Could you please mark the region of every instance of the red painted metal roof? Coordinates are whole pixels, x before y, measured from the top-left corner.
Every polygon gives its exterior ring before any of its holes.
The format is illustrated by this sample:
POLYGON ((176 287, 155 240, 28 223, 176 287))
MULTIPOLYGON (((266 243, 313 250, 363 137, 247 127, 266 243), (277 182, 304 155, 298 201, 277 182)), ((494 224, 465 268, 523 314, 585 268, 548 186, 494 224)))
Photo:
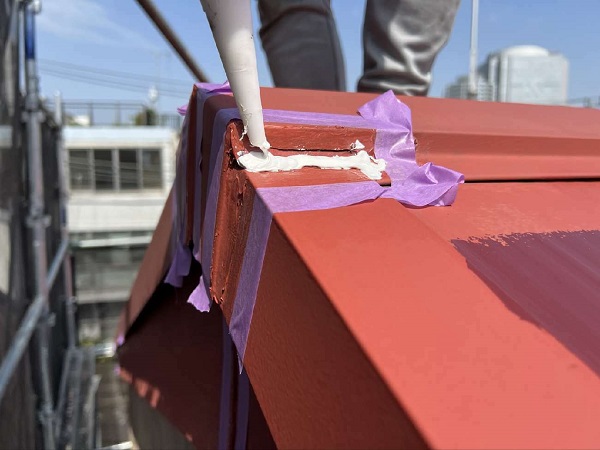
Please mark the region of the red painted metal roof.
MULTIPOLYGON (((568 107, 551 107, 535 105, 483 102, 474 102, 462 100, 399 96, 412 110, 414 132, 417 139, 417 157, 420 162, 430 161, 461 171, 468 180, 517 180, 540 179, 590 178, 600 178, 600 157, 598 146, 600 135, 600 110, 568 107)), ((353 113, 362 105, 373 98, 373 94, 322 93, 315 91, 287 89, 272 90, 263 89, 264 102, 267 108, 312 112, 324 112, 346 114, 353 113)))
MULTIPOLYGON (((597 111, 563 108, 406 98, 411 108, 420 161, 429 160, 466 172, 468 182, 460 188, 456 204, 445 208, 409 208, 387 199, 331 210, 274 214, 244 361, 257 398, 276 444, 283 447, 384 446, 420 446, 474 448, 597 447, 600 443, 597 418, 600 414, 600 298, 600 214, 597 207, 600 189, 600 118, 597 111)), ((372 95, 268 89, 263 92, 265 108, 351 114, 372 95)), ((257 188, 293 182, 298 177, 251 174, 224 165, 224 179, 247 186, 241 208, 223 199, 223 216, 233 233, 247 234, 247 209, 257 188)), ((123 327, 132 323, 148 298, 148 286, 157 286, 167 252, 163 247, 170 234, 166 212, 138 277, 123 327)), ((215 242, 216 261, 229 261, 227 277, 213 276, 227 321, 231 316, 231 307, 241 266, 227 252, 227 236, 221 236, 222 243, 215 242)), ((232 101, 227 97, 206 104, 205 121, 232 101)), ((128 359, 121 361, 128 371, 143 377, 145 369, 128 359)), ((161 393, 184 406, 189 399, 165 388, 161 393)), ((169 320, 157 314, 145 318, 148 322, 169 320)))
MULTIPOLYGON (((503 254, 489 253, 489 243, 482 239, 480 251, 456 252, 439 222, 468 223, 476 217, 460 214, 459 206, 432 211, 439 223, 435 229, 417 215, 430 210, 409 210, 391 201, 382 201, 328 211, 276 215, 276 222, 283 240, 287 239, 310 274, 301 279, 305 286, 312 276, 347 328, 429 444, 438 448, 591 447, 600 438, 593 419, 599 410, 600 381, 589 360, 580 357, 586 352, 598 355, 598 340, 582 341, 579 328, 593 327, 598 320, 597 307, 598 278, 588 276, 600 269, 597 250, 563 242, 564 248, 578 251, 567 259, 549 259, 546 242, 536 248, 518 235, 511 235, 515 242, 504 241, 503 254), (530 315, 546 304, 555 321, 543 327, 506 302, 511 299, 530 315), (534 305, 523 304, 520 298, 499 296, 498 285, 508 292, 533 295, 534 305), (356 228, 343 224, 360 224, 366 232, 361 238, 373 245, 350 244, 357 238, 356 228), (581 317, 563 317, 556 308, 567 306, 581 317), (539 296, 540 287, 554 289, 562 284, 563 288, 552 295, 539 296), (485 270, 499 278, 495 286, 480 275, 485 270), (563 340, 568 332, 575 333, 573 342, 563 340), (545 264, 532 265, 531 260, 545 260, 545 264), (582 260, 595 261, 595 265, 584 266, 582 260), (570 271, 557 278, 567 265, 570 271), (519 257, 524 247, 528 258, 519 257), (487 266, 479 261, 483 252, 487 266)), ((277 285, 280 269, 292 255, 276 257, 274 253, 265 263, 263 295, 257 302, 246 358, 249 374, 268 363, 261 351, 277 334, 280 352, 289 347, 297 358, 282 357, 269 363, 270 370, 259 385, 268 386, 284 373, 294 379, 325 380, 309 372, 319 359, 305 357, 303 345, 326 345, 320 341, 342 332, 326 331, 334 319, 320 319, 325 313, 311 300, 316 294, 296 283, 287 288, 277 285), (288 324, 295 321, 311 323, 320 330, 308 343, 301 327, 287 332, 288 324), (282 324, 272 331, 277 316, 282 324)), ((532 233, 528 238, 543 240, 544 234, 533 234, 540 226, 529 227, 517 216, 515 222, 522 233, 532 233)), ((541 208, 552 206, 555 216, 562 206, 543 198, 548 192, 542 188, 537 199, 541 208)), ((298 391, 298 396, 319 395, 306 381, 298 391)), ((328 409, 318 399, 303 412, 328 409)), ((586 220, 600 226, 596 213, 588 210, 586 220)), ((291 394, 282 390, 280 399, 268 403, 274 408, 291 394)), ((349 371, 348 379, 360 378, 357 372, 349 371)), ((552 228, 552 221, 547 221, 544 228, 552 228)), ((334 379, 346 376, 338 371, 334 379)), ((285 245, 281 241, 271 250, 285 245)))

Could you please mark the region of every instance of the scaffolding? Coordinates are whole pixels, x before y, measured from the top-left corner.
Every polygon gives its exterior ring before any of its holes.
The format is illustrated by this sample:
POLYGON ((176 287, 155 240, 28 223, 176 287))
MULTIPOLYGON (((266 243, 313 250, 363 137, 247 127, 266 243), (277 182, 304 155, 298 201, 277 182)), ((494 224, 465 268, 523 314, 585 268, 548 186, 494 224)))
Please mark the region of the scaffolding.
POLYGON ((5 324, 1 350, 0 381, 0 432, 0 447, 73 448, 93 448, 95 424, 95 391, 98 381, 95 375, 93 352, 78 346, 75 319, 75 302, 66 214, 66 181, 63 174, 62 109, 59 96, 55 101, 55 113, 45 110, 40 100, 35 47, 35 17, 39 10, 39 2, 23 0, 5 2, 0 11, 0 36, 5 66, 0 77, 0 132, 4 137, 0 145, 0 172, 2 179, 0 194, 0 214, 6 242, 1 249, 3 281, 0 285, 0 317, 5 324), (18 429, 2 429, 11 425, 18 429))
MULTIPOLYGON (((0 335, 0 448, 73 448, 82 449, 99 447, 100 437, 97 420, 96 393, 99 382, 93 348, 84 348, 78 344, 75 316, 77 304, 66 217, 67 181, 64 175, 62 124, 69 121, 73 113, 67 104, 68 115, 59 95, 51 102, 44 103, 40 100, 35 42, 35 18, 40 9, 40 0, 6 0, 0 3, 0 57, 4 63, 0 68, 0 319, 3 323, 0 335), (54 112, 48 110, 51 103, 54 112)), ((198 81, 206 81, 206 77, 174 32, 150 0, 137 0, 140 6, 198 81)), ((91 120, 94 116, 93 109, 87 104, 91 120)), ((122 119, 120 114, 116 118, 119 124, 122 119)), ((173 119, 160 117, 160 121, 173 119)))

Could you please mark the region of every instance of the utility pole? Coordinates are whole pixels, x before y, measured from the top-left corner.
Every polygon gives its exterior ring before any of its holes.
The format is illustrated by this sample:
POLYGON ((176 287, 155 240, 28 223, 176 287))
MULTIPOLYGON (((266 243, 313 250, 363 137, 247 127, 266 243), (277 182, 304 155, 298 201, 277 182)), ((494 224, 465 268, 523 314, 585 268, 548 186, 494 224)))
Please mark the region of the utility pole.
POLYGON ((468 98, 476 100, 478 97, 478 76, 477 72, 478 38, 478 18, 479 0, 472 0, 471 32, 470 49, 469 74, 468 77, 468 98))

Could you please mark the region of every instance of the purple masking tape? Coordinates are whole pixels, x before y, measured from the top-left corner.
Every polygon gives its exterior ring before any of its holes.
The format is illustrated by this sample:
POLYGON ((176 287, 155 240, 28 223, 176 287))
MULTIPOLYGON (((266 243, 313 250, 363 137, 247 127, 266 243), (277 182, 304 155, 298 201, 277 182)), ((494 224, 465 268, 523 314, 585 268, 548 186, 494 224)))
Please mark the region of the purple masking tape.
MULTIPOLYGON (((215 184, 212 179, 215 174, 215 167, 217 167, 219 172, 216 176, 221 179, 220 169, 223 162, 222 155, 220 156, 221 162, 217 163, 218 154, 223 152, 219 146, 222 145, 225 129, 229 121, 238 117, 237 109, 232 108, 220 110, 215 117, 213 128, 213 139, 210 150, 210 158, 208 162, 208 171, 196 177, 196 184, 194 188, 196 193, 193 212, 194 216, 193 233, 192 238, 194 246, 194 258, 202 264, 202 246, 203 242, 200 236, 203 222, 201 201, 200 200, 202 192, 202 176, 207 177, 207 205, 209 200, 215 207, 214 213, 216 214, 216 203, 219 193, 219 184, 215 184), (215 140, 214 136, 220 136, 215 140)), ((202 149, 200 140, 198 140, 198 148, 196 152, 196 170, 200 171, 200 162, 202 159, 202 149)), ((202 102, 202 109, 198 111, 198 117, 201 118, 204 107, 205 98, 202 102)), ((206 216, 212 214, 213 210, 207 206, 205 212, 206 216)), ((211 253, 212 251, 212 242, 211 245, 211 253)))
MULTIPOLYGON (((376 129, 375 154, 377 158, 383 158, 386 162, 386 170, 392 181, 392 188, 399 188, 399 184, 409 176, 417 168, 415 148, 410 117, 410 109, 393 95, 393 91, 388 91, 364 105, 358 110, 359 114, 376 129)), ((389 196, 407 204, 404 196, 393 196, 401 193, 395 189, 389 196)))
MULTIPOLYGON (((194 224, 193 237, 194 257, 201 262, 203 273, 199 284, 192 293, 188 301, 202 311, 209 311, 211 303, 209 294, 210 280, 210 271, 216 221, 216 211, 220 186, 221 170, 224 154, 224 136, 219 139, 213 139, 211 146, 208 175, 208 182, 206 208, 202 239, 199 238, 201 226, 200 222, 194 224), (200 245, 201 240, 204 244, 200 245)), ((213 136, 223 135, 228 123, 237 116, 237 109, 222 109, 217 112, 213 126, 213 136)), ((196 197, 193 214, 199 221, 201 205, 200 197, 196 197)), ((195 185, 202 184, 199 176, 195 185)), ((202 105, 205 99, 201 99, 202 105)))
MULTIPOLYGON (((458 184, 450 187, 440 198, 435 201, 430 203, 429 206, 448 206, 454 203, 456 196, 458 192, 458 184)), ((459 184, 464 183, 464 175, 461 174, 462 178, 459 182, 459 184)))
POLYGON ((266 250, 266 245, 270 231, 272 214, 260 195, 255 195, 253 208, 244 255, 230 322, 230 333, 237 350, 240 363, 240 371, 245 351, 249 329, 254 307, 260 279, 260 274, 266 250))
POLYGON ((176 174, 173 191, 172 204, 173 226, 171 248, 172 261, 164 281, 176 287, 181 287, 183 277, 189 273, 189 263, 191 260, 188 256, 189 250, 184 240, 184 225, 186 221, 187 213, 185 205, 186 191, 186 171, 187 149, 188 144, 187 139, 188 127, 190 126, 188 115, 184 120, 180 141, 177 154, 176 170, 176 174), (188 265, 184 263, 189 260, 188 265))
MULTIPOLYGON (((383 193, 382 197, 387 198, 393 198, 403 203, 419 207, 435 204, 451 189, 464 181, 464 176, 459 173, 427 162, 424 166, 415 166, 414 170, 402 182, 394 184, 383 193)), ((450 200, 449 196, 446 201, 450 200)))
MULTIPOLYGON (((412 134, 411 116, 410 109, 393 95, 393 91, 387 91, 364 105, 358 109, 359 114, 372 125, 377 131, 376 141, 377 157, 385 159, 389 166, 400 160, 416 164, 414 141, 412 134)), ((390 178, 394 179, 390 172, 390 178)))
POLYGON ((263 112, 265 122, 273 122, 295 124, 317 125, 326 126, 339 126, 355 128, 373 128, 369 122, 359 115, 347 115, 320 113, 314 113, 265 109, 263 112))
MULTIPOLYGON (((220 165, 218 165, 217 173, 213 176, 208 188, 203 231, 201 253, 201 263, 203 271, 202 281, 207 293, 210 285, 210 271, 215 228, 216 224, 216 212, 218 197, 220 178, 220 165)), ((216 163, 222 162, 224 152, 221 146, 216 163)))
POLYGON ((201 181, 195 183, 194 190, 194 194, 195 204, 192 212, 193 216, 192 227, 193 255, 196 260, 200 262, 200 248, 201 244, 200 233, 202 219, 201 214, 201 208, 195 206, 200 202, 202 191, 201 174, 202 150, 203 120, 202 120, 205 101, 211 95, 211 93, 200 89, 197 104, 197 121, 196 136, 195 163, 194 170, 197 174, 196 179, 201 181))
POLYGON ((187 302, 193 305, 198 311, 203 312, 209 312, 211 305, 211 300, 209 297, 203 277, 201 275, 199 283, 189 296, 187 302))
MULTIPOLYGON (((203 283, 208 296, 208 292, 210 284, 210 271, 216 221, 216 213, 221 176, 221 168, 223 163, 224 151, 223 147, 224 141, 224 132, 228 122, 237 116, 237 110, 227 109, 223 109, 218 112, 215 118, 213 130, 213 136, 222 136, 221 139, 213 139, 210 155, 208 179, 207 198, 205 212, 200 260, 203 270, 203 283)), ((197 209, 202 208, 199 201, 193 206, 197 209)))
MULTIPOLYGON (((220 84, 212 83, 196 83, 195 86, 199 87, 202 94, 206 96, 210 96, 210 94, 231 93, 231 89, 228 81, 224 81, 226 82, 220 84)), ((188 106, 187 104, 181 106, 176 109, 178 113, 185 116, 187 112, 188 106)))
POLYGON ((232 93, 229 82, 227 80, 222 83, 197 83, 194 85, 207 93, 211 94, 228 93, 232 93))
MULTIPOLYGON (((173 200, 174 228, 175 239, 174 240, 173 259, 164 281, 176 287, 181 287, 183 278, 188 275, 191 262, 190 250, 185 239, 185 229, 189 212, 186 207, 187 203, 187 174, 188 144, 187 137, 189 126, 189 115, 187 115, 188 107, 182 107, 177 110, 186 113, 181 135, 176 167, 175 191, 173 200)), ((196 85, 200 88, 197 104, 198 112, 196 124, 196 136, 202 136, 202 116, 204 103, 208 97, 221 93, 230 92, 229 84, 226 82, 221 84, 200 83, 196 85)), ((201 217, 199 208, 194 208, 193 214, 194 256, 199 255, 199 233, 201 217)), ((201 139, 196 139, 195 168, 198 172, 198 180, 200 179, 201 139)), ((196 183, 194 188, 195 198, 199 200, 201 193, 201 183, 196 183)))
POLYGON ((293 212, 328 209, 350 205, 378 198, 386 189, 373 181, 329 184, 287 187, 258 188, 256 192, 267 205, 272 213, 293 212))
POLYGON ((183 282, 183 277, 188 275, 191 262, 191 253, 188 248, 184 247, 181 245, 177 245, 171 266, 165 278, 165 282, 177 287, 181 287, 183 282))

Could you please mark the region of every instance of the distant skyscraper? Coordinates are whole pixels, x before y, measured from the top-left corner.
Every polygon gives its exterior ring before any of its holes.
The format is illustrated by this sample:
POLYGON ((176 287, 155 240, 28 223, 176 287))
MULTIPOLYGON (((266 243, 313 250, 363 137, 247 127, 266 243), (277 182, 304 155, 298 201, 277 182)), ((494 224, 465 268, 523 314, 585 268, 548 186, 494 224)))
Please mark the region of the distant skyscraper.
MULTIPOLYGON (((507 102, 543 104, 565 104, 567 100, 568 70, 568 60, 561 54, 551 52, 541 47, 528 45, 511 47, 489 55, 486 62, 479 67, 478 76, 478 100, 487 100, 507 102)), ((468 98, 468 85, 467 76, 457 78, 456 82, 447 86, 445 92, 445 96, 451 98, 468 98)))

